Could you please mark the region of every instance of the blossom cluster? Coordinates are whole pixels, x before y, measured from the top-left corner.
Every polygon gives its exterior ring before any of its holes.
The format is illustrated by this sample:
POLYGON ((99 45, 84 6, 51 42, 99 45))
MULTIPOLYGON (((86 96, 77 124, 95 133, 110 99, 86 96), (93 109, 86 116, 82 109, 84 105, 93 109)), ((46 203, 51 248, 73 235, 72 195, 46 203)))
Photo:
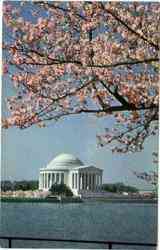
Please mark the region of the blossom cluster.
POLYGON ((159 68, 158 61, 158 28, 160 7, 158 3, 126 2, 54 2, 50 1, 34 2, 22 1, 18 3, 3 2, 3 14, 5 37, 3 45, 4 53, 4 60, 3 73, 10 78, 17 92, 16 96, 7 99, 7 104, 10 111, 10 116, 3 119, 3 127, 7 128, 13 126, 25 128, 37 123, 41 128, 45 126, 43 122, 51 120, 56 120, 63 116, 84 112, 93 113, 98 117, 110 115, 114 116, 115 122, 115 129, 97 137, 101 146, 110 143, 116 139, 121 146, 117 146, 112 150, 122 153, 130 151, 142 150, 145 138, 154 134, 157 129, 156 121, 158 116, 158 72, 159 68), (24 11, 30 13, 30 19, 25 16, 24 11))

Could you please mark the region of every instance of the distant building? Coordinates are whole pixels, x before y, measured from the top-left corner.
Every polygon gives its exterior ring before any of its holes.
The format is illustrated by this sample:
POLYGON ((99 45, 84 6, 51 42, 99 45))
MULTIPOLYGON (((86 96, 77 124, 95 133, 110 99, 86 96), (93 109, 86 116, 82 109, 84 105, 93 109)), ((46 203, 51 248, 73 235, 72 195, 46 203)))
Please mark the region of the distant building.
POLYGON ((126 196, 130 195, 129 194, 128 192, 123 192, 122 194, 126 196))
POLYGON ((85 165, 77 158, 72 155, 68 154, 60 154, 55 158, 44 168, 40 169, 39 182, 39 190, 41 190, 46 191, 50 189, 53 184, 60 184, 62 183, 67 185, 72 191, 74 195, 80 195, 87 192, 97 192, 102 184, 102 180, 103 170, 94 166, 90 165, 85 165))
POLYGON ((149 197, 154 195, 154 191, 139 191, 139 195, 143 196, 144 197, 149 197))

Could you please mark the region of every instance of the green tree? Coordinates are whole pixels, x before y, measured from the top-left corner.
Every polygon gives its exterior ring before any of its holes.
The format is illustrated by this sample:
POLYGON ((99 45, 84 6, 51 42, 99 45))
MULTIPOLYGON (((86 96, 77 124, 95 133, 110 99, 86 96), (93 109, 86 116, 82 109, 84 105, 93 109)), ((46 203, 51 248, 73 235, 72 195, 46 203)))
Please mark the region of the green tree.
POLYGON ((13 189, 13 185, 11 181, 7 180, 5 181, 1 181, 1 191, 8 191, 13 189))
POLYGON ((68 187, 64 184, 54 184, 50 189, 51 193, 55 195, 60 195, 61 194, 67 196, 73 196, 73 194, 69 187, 68 187))
POLYGON ((104 191, 116 193, 129 192, 131 193, 138 192, 138 189, 134 187, 126 185, 125 185, 122 183, 116 183, 114 184, 103 184, 102 188, 104 191))
POLYGON ((28 180, 24 180, 20 181, 14 181, 13 184, 13 189, 16 190, 21 190, 25 191, 30 190, 34 190, 38 189, 38 181, 34 180, 26 181, 28 180))
POLYGON ((147 172, 146 171, 142 172, 133 171, 133 174, 137 176, 136 177, 152 185, 153 187, 153 192, 156 197, 158 196, 158 154, 157 152, 153 152, 152 154, 153 158, 153 163, 155 164, 155 168, 147 172))

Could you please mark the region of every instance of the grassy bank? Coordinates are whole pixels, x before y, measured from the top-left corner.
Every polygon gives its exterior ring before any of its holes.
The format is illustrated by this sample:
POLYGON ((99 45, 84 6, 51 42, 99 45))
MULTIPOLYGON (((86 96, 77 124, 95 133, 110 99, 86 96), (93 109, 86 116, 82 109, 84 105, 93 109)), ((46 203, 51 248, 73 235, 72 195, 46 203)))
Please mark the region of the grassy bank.
POLYGON ((114 203, 156 203, 158 202, 157 199, 145 198, 105 198, 101 197, 103 198, 99 197, 101 198, 87 198, 82 200, 87 201, 95 202, 95 201, 99 202, 114 203))
POLYGON ((81 199, 77 197, 78 198, 67 197, 62 199, 61 201, 57 199, 47 198, 28 198, 10 197, 1 197, 1 202, 30 202, 45 203, 43 202, 52 203, 79 203, 84 201, 85 202, 98 202, 115 203, 157 203, 157 199, 146 199, 148 198, 142 199, 124 198, 87 198, 81 199))
POLYGON ((1 197, 1 202, 36 202, 40 203, 38 202, 42 203, 46 202, 53 203, 58 203, 62 202, 61 203, 77 202, 81 202, 83 201, 78 198, 74 198, 68 197, 61 200, 61 201, 57 199, 47 198, 28 198, 12 197, 1 197))

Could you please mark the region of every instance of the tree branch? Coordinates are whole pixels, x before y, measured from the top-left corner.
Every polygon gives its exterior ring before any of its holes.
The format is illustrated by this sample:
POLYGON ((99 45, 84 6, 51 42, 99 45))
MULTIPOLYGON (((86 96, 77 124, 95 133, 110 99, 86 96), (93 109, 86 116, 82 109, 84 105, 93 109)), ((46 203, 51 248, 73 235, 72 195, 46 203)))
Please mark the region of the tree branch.
POLYGON ((104 5, 102 4, 104 3, 101 3, 102 9, 107 12, 113 17, 120 23, 125 27, 131 32, 137 36, 141 39, 143 40, 149 44, 157 50, 159 50, 159 46, 146 38, 145 36, 140 34, 127 24, 119 17, 112 11, 108 9, 105 9, 104 5))
POLYGON ((51 106, 55 103, 66 98, 67 97, 72 96, 76 94, 78 92, 92 83, 93 80, 94 82, 95 78, 93 78, 93 79, 84 84, 75 90, 71 92, 67 93, 64 95, 60 96, 56 98, 51 98, 53 99, 49 98, 53 101, 52 102, 42 109, 37 113, 36 113, 28 120, 26 121, 31 121, 32 119, 38 115, 38 116, 42 113, 44 112, 51 106))
MULTIPOLYGON (((125 109, 124 107, 119 106, 116 106, 112 107, 104 109, 80 109, 73 112, 67 112, 55 115, 49 116, 51 117, 44 118, 40 121, 32 122, 26 126, 20 128, 26 128, 34 124, 36 124, 43 121, 57 120, 61 118, 66 116, 77 115, 83 113, 94 114, 105 113, 112 114, 113 112, 124 111, 133 111, 137 110, 138 111, 142 110, 142 108, 129 109, 125 109)), ((149 107, 143 108, 146 110, 158 108, 156 107, 151 106, 149 107)), ((153 121, 158 119, 158 118, 155 114, 152 118, 153 121)), ((31 121, 35 117, 33 117, 26 122, 31 121)), ((142 126, 145 124, 141 125, 143 124, 139 125, 138 126, 138 127, 142 126)), ((44 115, 39 116, 41 117, 44 115)), ((51 110, 50 112, 52 112, 51 110)))
MULTIPOLYGON (((67 9, 63 7, 54 5, 53 3, 49 2, 49 3, 41 1, 37 1, 39 2, 36 2, 36 4, 41 4, 49 6, 48 7, 56 9, 62 11, 66 14, 66 13, 70 13, 71 12, 70 9, 67 9)), ((84 17, 86 16, 83 16, 80 14, 76 12, 74 12, 74 15, 83 20, 88 20, 84 17)))
POLYGON ((101 83, 105 89, 107 89, 108 92, 113 96, 123 105, 127 107, 128 105, 129 107, 129 104, 122 96, 118 94, 118 87, 116 87, 114 92, 112 91, 111 90, 101 79, 100 81, 101 83))
MULTIPOLYGON (((22 49, 24 48, 15 48, 17 51, 22 52, 26 57, 28 56, 31 60, 32 58, 33 62, 25 62, 21 64, 32 65, 45 66, 49 65, 70 64, 76 64, 81 66, 84 67, 81 61, 75 60, 62 60, 55 58, 53 58, 49 57, 49 54, 46 58, 46 55, 41 52, 37 51, 32 49, 27 51, 27 53, 22 49), (36 62, 35 59, 33 59, 31 55, 28 55, 28 53, 32 53, 37 55, 48 60, 46 63, 36 62)), ((108 64, 90 64, 84 66, 87 68, 109 68, 128 65, 133 65, 146 63, 158 62, 160 58, 156 57, 154 58, 146 58, 142 60, 138 60, 126 61, 119 62, 108 64)), ((13 48, 11 47, 7 48, 9 49, 13 48)))

